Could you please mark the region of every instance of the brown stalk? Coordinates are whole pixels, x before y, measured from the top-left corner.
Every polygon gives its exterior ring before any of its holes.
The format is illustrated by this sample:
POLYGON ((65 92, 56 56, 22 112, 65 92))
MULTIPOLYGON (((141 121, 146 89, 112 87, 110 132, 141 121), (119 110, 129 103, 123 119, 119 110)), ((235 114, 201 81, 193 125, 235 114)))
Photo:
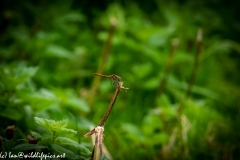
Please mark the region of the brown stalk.
POLYGON ((202 40, 202 29, 198 29, 197 38, 197 46, 194 62, 193 68, 189 82, 187 90, 183 99, 180 103, 178 109, 178 114, 180 115, 184 107, 184 104, 187 99, 189 96, 192 90, 192 87, 194 83, 196 76, 199 64, 199 57, 201 52, 202 40))
POLYGON ((91 158, 91 160, 100 160, 102 156, 103 139, 104 134, 103 136, 104 128, 99 126, 95 128, 95 143, 91 158))
POLYGON ((171 70, 172 66, 173 58, 176 51, 177 47, 179 44, 179 39, 173 39, 171 43, 171 48, 168 59, 167 60, 166 69, 165 67, 164 75, 159 85, 158 91, 157 92, 157 96, 160 97, 163 92, 165 87, 167 83, 167 79, 171 70))
POLYGON ((119 93, 120 89, 120 87, 117 87, 114 94, 112 99, 108 107, 108 108, 105 113, 98 125, 99 126, 104 126, 105 123, 112 109, 116 99, 119 93))
POLYGON ((112 79, 113 80, 118 83, 114 94, 106 111, 102 118, 97 126, 98 127, 93 128, 91 131, 84 135, 85 139, 86 138, 89 136, 90 136, 95 133, 96 138, 95 139, 95 143, 91 158, 91 159, 96 160, 100 160, 102 155, 103 137, 104 125, 113 107, 117 97, 121 89, 123 89, 127 90, 128 88, 123 87, 123 82, 120 81, 121 79, 122 78, 114 74, 109 76, 108 76, 101 74, 95 73, 94 75, 100 76, 112 79))
MULTIPOLYGON (((110 21, 110 25, 111 25, 109 30, 107 39, 104 45, 100 60, 98 64, 97 73, 103 73, 105 66, 106 63, 110 53, 112 39, 117 23, 115 18, 111 18, 110 21)), ((96 92, 98 88, 101 78, 102 77, 97 76, 95 77, 94 77, 91 88, 89 92, 89 96, 87 98, 87 102, 90 107, 91 107, 93 102, 95 98, 96 92)))
MULTIPOLYGON (((105 123, 112 109, 116 99, 119 93, 120 89, 124 89, 127 90, 128 88, 123 87, 123 82, 120 81, 121 79, 122 78, 114 74, 109 76, 108 76, 101 74, 95 73, 95 75, 104 77, 109 78, 115 81, 116 83, 117 81, 117 86, 114 94, 111 101, 110 102, 110 103, 104 115, 100 121, 97 127, 100 126, 100 127, 104 126, 105 123)), ((94 132, 95 134, 95 130, 96 126, 95 128, 91 130, 91 131, 84 135, 84 137, 87 137, 93 134, 94 132)))
MULTIPOLYGON (((100 127, 104 126, 105 123, 112 109, 116 99, 120 90, 120 89, 118 86, 115 91, 114 95, 108 107, 108 108, 102 118, 97 126, 98 127, 100 127)), ((95 129, 96 127, 95 128, 83 136, 86 138, 94 133, 96 133, 95 129)))
MULTIPOLYGON (((111 159, 109 160, 113 159, 107 148, 102 141, 102 154, 103 154, 107 157, 109 158, 107 159, 111 159)), ((95 143, 96 135, 95 134, 91 135, 91 137, 93 146, 95 146, 95 143)), ((93 127, 91 125, 90 130, 91 130, 95 127, 93 127)), ((95 153, 92 153, 92 158, 93 156, 93 154, 95 153)), ((102 128, 104 129, 103 126, 102 128)), ((94 152, 94 150, 92 151, 94 152)))

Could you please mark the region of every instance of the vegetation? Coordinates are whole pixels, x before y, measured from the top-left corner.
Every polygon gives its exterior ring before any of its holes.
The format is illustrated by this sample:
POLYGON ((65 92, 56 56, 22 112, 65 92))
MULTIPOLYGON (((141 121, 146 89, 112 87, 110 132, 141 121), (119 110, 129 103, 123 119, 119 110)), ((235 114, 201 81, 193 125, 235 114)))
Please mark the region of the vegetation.
POLYGON ((84 138, 84 134, 90 131, 90 126, 96 126, 106 111, 114 92, 115 88, 111 80, 92 75, 98 73, 108 75, 117 74, 129 91, 121 90, 109 117, 104 126, 104 137, 103 158, 128 159, 238 159, 240 148, 240 98, 239 73, 240 55, 238 11, 239 2, 229 1, 227 5, 222 1, 170 1, 166 2, 154 1, 98 1, 34 1, 26 0, 22 1, 5 0, 1 2, 0 39, 0 116, 1 126, 0 150, 13 152, 34 150, 46 153, 65 153, 68 159, 90 159, 93 147, 89 138, 84 138), (29 143, 32 138, 34 143, 27 144, 27 139, 29 143))

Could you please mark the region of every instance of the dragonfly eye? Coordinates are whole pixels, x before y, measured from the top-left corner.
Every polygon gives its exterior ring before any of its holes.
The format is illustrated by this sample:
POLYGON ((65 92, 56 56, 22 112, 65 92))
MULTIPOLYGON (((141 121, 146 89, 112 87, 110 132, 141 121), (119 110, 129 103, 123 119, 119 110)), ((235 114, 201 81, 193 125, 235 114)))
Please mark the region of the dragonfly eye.
POLYGON ((118 81, 113 79, 111 79, 111 85, 115 87, 118 86, 118 81))

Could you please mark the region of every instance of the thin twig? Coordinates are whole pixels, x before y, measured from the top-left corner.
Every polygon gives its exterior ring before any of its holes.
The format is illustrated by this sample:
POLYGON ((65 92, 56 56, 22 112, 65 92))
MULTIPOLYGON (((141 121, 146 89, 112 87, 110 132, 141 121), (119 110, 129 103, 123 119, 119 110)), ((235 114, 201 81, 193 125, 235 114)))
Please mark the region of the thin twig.
MULTIPOLYGON (((119 76, 115 75, 105 76, 106 75, 101 75, 102 76, 109 78, 111 78, 117 82, 117 84, 115 92, 109 105, 105 113, 97 126, 97 127, 100 126, 102 127, 102 125, 103 127, 112 109, 118 95, 121 89, 123 89, 127 90, 128 88, 123 87, 123 82, 118 81, 121 79, 119 76)), ((95 128, 91 130, 91 131, 84 135, 85 139, 86 138, 91 135, 95 133, 96 133, 95 126, 95 128)), ((100 75, 99 73, 94 75, 100 75)))
POLYGON ((99 126, 104 126, 105 123, 112 109, 118 95, 120 90, 120 88, 121 87, 117 86, 115 92, 111 101, 108 107, 108 108, 105 113, 98 125, 99 126))
POLYGON ((180 103, 178 109, 178 114, 180 115, 184 107, 184 104, 187 99, 189 96, 192 90, 192 87, 194 83, 196 76, 199 64, 199 56, 201 52, 202 40, 202 29, 198 29, 197 38, 197 47, 195 56, 193 69, 191 75, 188 86, 187 90, 183 99, 180 103))

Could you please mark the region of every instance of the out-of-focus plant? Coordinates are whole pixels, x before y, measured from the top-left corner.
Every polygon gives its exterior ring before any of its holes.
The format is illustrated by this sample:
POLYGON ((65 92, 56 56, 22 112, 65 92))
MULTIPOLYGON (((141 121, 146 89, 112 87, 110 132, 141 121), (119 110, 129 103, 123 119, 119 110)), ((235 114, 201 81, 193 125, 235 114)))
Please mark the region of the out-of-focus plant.
POLYGON ((18 127, 17 137, 21 137, 30 130, 36 130, 36 126, 32 123, 35 116, 56 120, 68 118, 70 127, 78 131, 79 136, 85 133, 91 124, 96 123, 103 114, 110 95, 108 90, 112 90, 111 83, 105 80, 99 84, 95 99, 91 106, 91 112, 85 100, 89 96, 89 89, 92 83, 92 75, 97 69, 104 43, 107 39, 110 26, 109 18, 114 17, 117 23, 111 42, 111 53, 104 65, 104 74, 116 74, 124 78, 125 86, 132 89, 126 94, 121 94, 111 115, 113 117, 118 117, 106 122, 112 125, 105 125, 108 136, 104 141, 114 159, 176 159, 180 157, 184 159, 233 159, 238 157, 239 143, 239 95, 239 53, 240 49, 238 32, 239 32, 237 17, 239 2, 231 2, 224 6, 222 2, 208 1, 194 2, 190 1, 178 2, 132 1, 123 1, 116 3, 104 1, 103 5, 81 1, 44 1, 40 2, 22 1, 17 2, 5 1, 1 2, 0 46, 0 111, 1 128, 14 124, 18 127), (195 36, 199 27, 203 30, 202 52, 199 58, 199 66, 191 92, 180 115, 177 114, 177 107, 188 89, 190 76, 193 66, 196 47, 195 42, 195 36), (171 41, 174 37, 178 39, 180 43, 171 60, 172 64, 160 97, 156 94, 165 75, 164 73, 171 48, 171 41), (75 120, 70 119, 75 116, 75 120))

